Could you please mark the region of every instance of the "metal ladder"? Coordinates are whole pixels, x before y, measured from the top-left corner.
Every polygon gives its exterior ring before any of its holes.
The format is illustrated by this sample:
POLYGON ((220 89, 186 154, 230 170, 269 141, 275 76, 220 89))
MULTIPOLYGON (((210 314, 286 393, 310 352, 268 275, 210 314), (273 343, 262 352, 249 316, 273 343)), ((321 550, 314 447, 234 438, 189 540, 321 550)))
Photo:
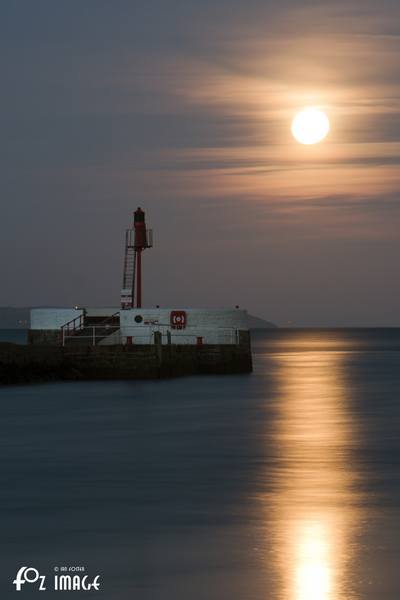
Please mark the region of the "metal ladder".
POLYGON ((134 246, 134 232, 131 228, 126 231, 125 255, 124 260, 123 289, 127 289, 132 290, 132 305, 134 301, 134 288, 135 276, 136 258, 136 254, 134 246))

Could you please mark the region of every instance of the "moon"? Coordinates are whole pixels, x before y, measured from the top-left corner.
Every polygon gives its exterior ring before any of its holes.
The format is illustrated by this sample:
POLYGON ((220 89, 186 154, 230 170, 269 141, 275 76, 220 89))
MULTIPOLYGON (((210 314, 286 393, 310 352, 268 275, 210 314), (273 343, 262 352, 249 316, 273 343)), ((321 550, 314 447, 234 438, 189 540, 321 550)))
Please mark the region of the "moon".
POLYGON ((311 145, 321 142, 326 137, 329 132, 330 128, 329 120, 325 112, 315 107, 308 107, 296 114, 292 122, 291 130, 294 138, 300 143, 304 145, 311 145))

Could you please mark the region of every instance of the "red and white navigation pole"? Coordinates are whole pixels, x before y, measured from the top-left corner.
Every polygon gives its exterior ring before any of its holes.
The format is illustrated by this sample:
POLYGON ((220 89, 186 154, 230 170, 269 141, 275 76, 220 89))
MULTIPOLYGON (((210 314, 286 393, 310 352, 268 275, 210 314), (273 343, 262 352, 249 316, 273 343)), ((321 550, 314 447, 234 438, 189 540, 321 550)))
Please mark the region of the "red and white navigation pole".
POLYGON ((124 261, 123 286, 121 292, 121 308, 124 309, 136 307, 141 309, 142 303, 142 260, 141 255, 143 250, 152 247, 152 230, 146 230, 145 213, 140 207, 134 213, 134 219, 133 228, 126 230, 125 254, 124 261))

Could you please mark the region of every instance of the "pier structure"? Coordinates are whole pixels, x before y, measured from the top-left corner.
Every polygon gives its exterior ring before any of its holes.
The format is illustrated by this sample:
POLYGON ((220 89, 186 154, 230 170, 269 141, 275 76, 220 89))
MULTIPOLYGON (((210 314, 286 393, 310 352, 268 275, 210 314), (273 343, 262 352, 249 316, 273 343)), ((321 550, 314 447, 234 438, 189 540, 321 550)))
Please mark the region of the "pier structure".
POLYGON ((46 344, 66 346, 84 345, 88 346, 109 345, 146 345, 154 343, 155 335, 158 333, 161 345, 203 345, 212 344, 237 345, 240 331, 248 331, 247 318, 247 311, 241 309, 175 308, 136 308, 119 310, 115 308, 89 308, 40 308, 31 310, 31 324, 29 332, 29 340, 31 344, 46 344))
POLYGON ((224 373, 250 372, 252 368, 250 337, 247 320, 247 311, 238 308, 142 307, 142 252, 152 246, 152 232, 146 228, 144 211, 139 207, 134 213, 133 228, 126 230, 121 306, 108 308, 88 307, 42 308, 32 309, 30 327, 28 335, 29 345, 47 355, 43 347, 58 347, 55 356, 64 357, 75 373, 82 372, 101 378, 102 368, 104 377, 111 378, 114 372, 115 378, 128 377, 130 372, 134 378, 151 373, 155 376, 159 374, 224 373), (79 363, 83 356, 90 357, 83 361, 88 366, 82 370, 79 363))

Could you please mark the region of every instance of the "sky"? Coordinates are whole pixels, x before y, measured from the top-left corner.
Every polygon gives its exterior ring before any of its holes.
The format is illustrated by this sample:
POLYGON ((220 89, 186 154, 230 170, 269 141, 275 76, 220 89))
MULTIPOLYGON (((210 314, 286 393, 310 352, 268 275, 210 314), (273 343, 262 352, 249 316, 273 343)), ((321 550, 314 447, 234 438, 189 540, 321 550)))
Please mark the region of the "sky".
POLYGON ((130 226, 133 210, 141 205, 154 232, 155 247, 143 254, 145 306, 240 306, 281 326, 400 326, 398 259, 400 251, 400 4, 392 0, 321 0, 317 3, 298 0, 148 0, 144 2, 117 0, 16 0, 12 2, 0 1, 1 127, 0 306, 118 306, 122 277, 124 230, 130 226), (323 107, 332 125, 328 138, 316 146, 302 146, 291 137, 290 124, 297 111, 308 105, 323 107))

